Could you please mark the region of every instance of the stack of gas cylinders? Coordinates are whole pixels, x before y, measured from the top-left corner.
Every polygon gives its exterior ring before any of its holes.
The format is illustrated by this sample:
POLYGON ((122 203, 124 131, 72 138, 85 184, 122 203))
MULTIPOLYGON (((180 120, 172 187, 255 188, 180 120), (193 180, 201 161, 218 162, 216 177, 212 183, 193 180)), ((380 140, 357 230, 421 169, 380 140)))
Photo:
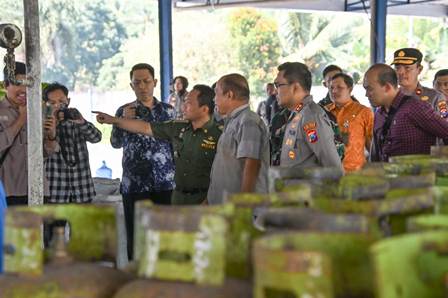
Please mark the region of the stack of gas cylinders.
POLYGON ((358 172, 341 176, 336 168, 271 168, 271 193, 264 195, 242 193, 228 197, 225 204, 213 206, 158 206, 144 200, 136 204, 134 253, 135 259, 125 270, 116 269, 117 246, 117 224, 115 207, 107 205, 50 205, 8 208, 5 217, 3 252, 4 272, 0 277, 0 298, 25 297, 108 297, 125 298, 148 297, 199 298, 206 297, 305 298, 356 297, 405 298, 448 297, 448 147, 433 147, 430 155, 411 155, 392 158, 389 163, 371 163, 358 172))

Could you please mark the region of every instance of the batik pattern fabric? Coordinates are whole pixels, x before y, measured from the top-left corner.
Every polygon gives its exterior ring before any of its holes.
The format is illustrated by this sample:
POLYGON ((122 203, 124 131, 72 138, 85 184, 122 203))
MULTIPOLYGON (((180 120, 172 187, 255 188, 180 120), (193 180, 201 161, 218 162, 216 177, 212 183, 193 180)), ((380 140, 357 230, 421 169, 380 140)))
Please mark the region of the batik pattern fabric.
MULTIPOLYGON (((123 173, 121 185, 120 189, 122 194, 130 194, 146 192, 158 192, 171 190, 175 188, 174 177, 175 170, 172 147, 169 141, 163 140, 140 134, 131 133, 114 126, 111 135, 111 143, 114 148, 123 148, 123 157, 122 161, 123 173)), ((123 117, 123 108, 128 105, 133 105, 141 109, 148 109, 146 113, 135 118, 148 122, 162 122, 175 119, 175 111, 172 106, 154 99, 154 105, 151 110, 143 106, 140 102, 136 101, 120 107, 116 113, 116 117, 123 117)))

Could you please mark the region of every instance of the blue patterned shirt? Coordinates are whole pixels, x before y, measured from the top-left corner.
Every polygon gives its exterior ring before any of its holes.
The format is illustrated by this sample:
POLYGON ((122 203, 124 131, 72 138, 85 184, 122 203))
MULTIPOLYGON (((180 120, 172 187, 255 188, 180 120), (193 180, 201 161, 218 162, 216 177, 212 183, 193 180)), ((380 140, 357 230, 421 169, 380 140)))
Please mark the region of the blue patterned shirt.
MULTIPOLYGON (((123 148, 123 157, 122 161, 123 173, 121 185, 121 194, 129 194, 147 192, 157 192, 171 190, 175 187, 174 180, 174 175, 175 169, 172 148, 169 141, 157 139, 144 135, 131 133, 117 127, 113 126, 110 142, 114 148, 123 148)), ((175 110, 171 105, 161 102, 154 98, 154 106, 147 115, 137 116, 137 119, 141 119, 147 122, 161 122, 171 120, 175 118, 175 110)), ((116 113, 116 117, 122 117, 124 107, 128 105, 133 105, 145 108, 140 102, 134 101, 119 108, 116 113)))

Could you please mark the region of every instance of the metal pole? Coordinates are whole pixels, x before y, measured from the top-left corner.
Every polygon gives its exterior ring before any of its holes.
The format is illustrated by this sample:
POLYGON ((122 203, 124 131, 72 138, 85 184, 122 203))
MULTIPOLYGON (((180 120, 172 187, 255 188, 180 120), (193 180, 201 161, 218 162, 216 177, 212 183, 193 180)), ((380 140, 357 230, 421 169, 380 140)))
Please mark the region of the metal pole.
POLYGON ((43 204, 44 189, 43 184, 43 145, 42 110, 40 49, 39 16, 39 11, 38 0, 23 0, 24 8, 24 20, 27 75, 29 82, 27 86, 27 119, 28 163, 28 197, 29 205, 43 204))
POLYGON ((386 34, 387 5, 387 0, 370 0, 371 10, 371 64, 380 63, 385 63, 386 34))
POLYGON ((159 18, 159 32, 160 54, 161 80, 160 84, 161 88, 161 95, 163 102, 167 100, 170 93, 170 82, 173 76, 173 70, 172 47, 172 0, 158 0, 159 18))

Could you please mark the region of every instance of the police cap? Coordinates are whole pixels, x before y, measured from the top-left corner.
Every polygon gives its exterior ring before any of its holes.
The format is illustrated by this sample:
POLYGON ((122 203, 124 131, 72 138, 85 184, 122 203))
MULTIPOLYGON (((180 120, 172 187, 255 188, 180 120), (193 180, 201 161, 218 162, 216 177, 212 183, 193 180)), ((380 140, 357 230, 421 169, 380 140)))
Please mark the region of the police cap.
POLYGON ((394 59, 392 63, 392 65, 401 65, 411 65, 417 63, 421 63, 423 56, 421 52, 417 49, 413 48, 403 48, 394 52, 394 59))

